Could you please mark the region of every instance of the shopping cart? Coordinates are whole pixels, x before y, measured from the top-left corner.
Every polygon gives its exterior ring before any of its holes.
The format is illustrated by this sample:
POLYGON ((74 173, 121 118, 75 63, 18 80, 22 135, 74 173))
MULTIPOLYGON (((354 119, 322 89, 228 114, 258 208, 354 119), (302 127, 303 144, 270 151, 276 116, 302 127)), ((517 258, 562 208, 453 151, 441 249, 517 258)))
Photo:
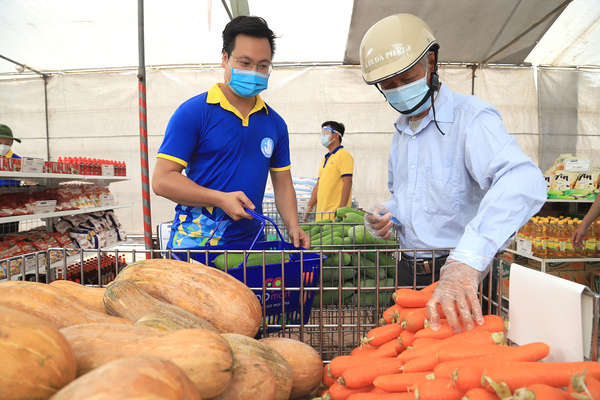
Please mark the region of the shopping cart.
POLYGON ((250 243, 235 243, 223 245, 208 245, 202 248, 178 249, 171 253, 172 258, 184 261, 197 262, 214 267, 216 258, 223 255, 227 266, 227 257, 236 254, 243 254, 243 261, 237 265, 224 268, 225 272, 244 283, 255 293, 263 307, 263 327, 259 333, 277 331, 288 325, 299 325, 308 322, 316 290, 304 290, 308 288, 314 288, 318 285, 320 277, 321 263, 327 258, 318 253, 305 251, 295 247, 290 243, 285 242, 281 233, 273 220, 252 210, 245 209, 251 216, 261 222, 261 227, 258 233, 250 243), (259 241, 267 221, 273 225, 277 234, 278 240, 259 241), (262 254, 262 264, 248 266, 248 257, 254 253, 262 254), (281 262, 267 263, 267 254, 277 254, 281 256, 281 262))

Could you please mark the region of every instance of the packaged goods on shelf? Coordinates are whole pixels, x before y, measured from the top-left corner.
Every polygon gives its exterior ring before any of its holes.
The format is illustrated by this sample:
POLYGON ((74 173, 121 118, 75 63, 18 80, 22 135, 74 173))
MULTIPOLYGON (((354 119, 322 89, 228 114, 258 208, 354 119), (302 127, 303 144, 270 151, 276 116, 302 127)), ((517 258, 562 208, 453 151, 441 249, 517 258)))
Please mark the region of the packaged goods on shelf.
POLYGON ((25 192, 6 193, 2 195, 2 204, 0 207, 0 217, 14 216, 31 214, 35 214, 36 203, 39 201, 46 201, 57 200, 55 211, 61 211, 74 210, 87 207, 95 207, 100 206, 100 200, 103 195, 109 195, 110 191, 108 188, 91 184, 86 185, 63 185, 57 188, 52 188, 39 191, 25 192))
POLYGON ((53 227, 57 231, 68 234, 69 236, 79 248, 85 249, 102 248, 114 244, 119 241, 123 241, 127 240, 127 235, 125 230, 112 210, 111 210, 78 215, 66 216, 55 222, 53 227))

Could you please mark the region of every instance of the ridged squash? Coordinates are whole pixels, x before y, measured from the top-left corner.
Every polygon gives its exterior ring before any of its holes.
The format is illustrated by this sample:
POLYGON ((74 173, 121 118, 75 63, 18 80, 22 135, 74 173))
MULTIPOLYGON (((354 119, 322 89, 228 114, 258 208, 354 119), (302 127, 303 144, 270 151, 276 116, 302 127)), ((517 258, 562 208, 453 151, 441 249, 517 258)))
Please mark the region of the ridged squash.
POLYGON ((55 280, 50 283, 50 285, 56 287, 73 295, 94 308, 101 312, 106 313, 102 301, 106 288, 100 287, 91 287, 67 280, 55 280))
POLYGON ((137 324, 140 319, 151 315, 160 316, 163 321, 173 321, 172 326, 177 326, 181 329, 209 329, 218 332, 213 326, 203 319, 179 307, 159 300, 154 298, 144 291, 136 284, 130 281, 122 280, 123 281, 113 282, 107 287, 103 300, 104 307, 108 314, 126 319, 137 324))
POLYGON ((248 336, 254 337, 258 331, 262 320, 262 312, 261 305, 254 293, 244 284, 223 271, 201 264, 165 259, 150 259, 140 261, 130 264, 119 273, 114 282, 126 280, 136 283, 141 289, 156 298, 182 308, 206 320, 221 333, 237 333, 248 336))
POLYGON ((290 366, 286 360, 272 347, 265 344, 253 338, 242 335, 229 333, 230 334, 222 334, 232 347, 234 354, 245 354, 263 359, 267 364, 273 373, 275 377, 277 389, 275 400, 288 400, 291 392, 293 382, 292 379, 292 371, 290 366))
POLYGON ((170 400, 202 400, 194 384, 182 370, 173 363, 165 359, 153 356, 146 356, 142 355, 122 358, 108 363, 78 378, 63 388, 50 399, 53 400, 111 400, 118 399, 122 400, 137 399, 170 400))
POLYGON ((289 399, 299 399, 311 393, 316 390, 323 378, 323 362, 317 351, 312 347, 300 341, 289 338, 279 337, 267 337, 258 341, 273 348, 287 361, 291 368, 292 374, 292 387, 289 399))
POLYGON ((106 323, 78 325, 68 327, 61 330, 73 349, 77 360, 77 372, 80 376, 114 360, 137 355, 151 355, 169 360, 183 370, 196 386, 201 398, 209 399, 223 393, 232 380, 233 360, 233 351, 228 342, 218 333, 205 329, 188 329, 165 332, 150 330, 131 325, 106 323))
POLYGON ((0 283, 0 306, 16 309, 38 317, 48 322, 56 328, 61 329, 73 325, 95 323, 116 323, 134 325, 129 321, 101 312, 69 293, 60 289, 55 286, 42 283, 23 281, 6 281, 0 283))
POLYGON ((76 378, 76 361, 74 353, 65 337, 54 327, 44 320, 20 311, 0 306, 0 398, 8 400, 17 399, 46 399, 76 378))
POLYGON ((239 353, 235 354, 235 360, 233 372, 233 379, 226 391, 210 400, 229 400, 250 399, 273 400, 276 398, 277 386, 275 378, 273 373, 264 359, 239 353))

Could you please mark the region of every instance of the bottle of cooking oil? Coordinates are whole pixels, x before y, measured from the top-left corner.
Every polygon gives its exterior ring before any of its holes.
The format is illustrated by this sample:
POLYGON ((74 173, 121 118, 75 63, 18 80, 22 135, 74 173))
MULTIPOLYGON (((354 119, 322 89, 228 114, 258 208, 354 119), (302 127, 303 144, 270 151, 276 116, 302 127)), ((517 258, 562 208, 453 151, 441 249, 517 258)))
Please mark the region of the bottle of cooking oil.
POLYGON ((547 258, 555 258, 557 254, 558 241, 557 234, 557 220, 558 219, 554 218, 549 219, 548 228, 547 254, 547 258))
POLYGON ((563 219, 558 222, 557 229, 557 236, 559 243, 556 256, 558 258, 566 258, 566 221, 563 219))
POLYGON ((532 224, 533 218, 530 218, 525 224, 523 228, 525 228, 523 230, 524 240, 527 241, 532 242, 531 233, 532 224))
POLYGON ((543 258, 548 258, 548 250, 549 232, 550 226, 549 222, 549 218, 542 218, 541 223, 541 230, 540 228, 542 238, 541 242, 540 257, 543 258))
POLYGON ((565 258, 575 258, 575 248, 572 243, 571 238, 574 231, 574 221, 572 220, 568 220, 567 228, 565 231, 566 240, 565 251, 565 258))
POLYGON ((541 243, 541 236, 539 218, 535 216, 532 221, 531 231, 532 247, 532 252, 535 257, 540 257, 541 243))
POLYGON ((589 257, 592 258, 596 256, 597 242, 597 236, 596 225, 593 221, 589 227, 586 235, 585 242, 585 248, 584 253, 585 257, 589 257))

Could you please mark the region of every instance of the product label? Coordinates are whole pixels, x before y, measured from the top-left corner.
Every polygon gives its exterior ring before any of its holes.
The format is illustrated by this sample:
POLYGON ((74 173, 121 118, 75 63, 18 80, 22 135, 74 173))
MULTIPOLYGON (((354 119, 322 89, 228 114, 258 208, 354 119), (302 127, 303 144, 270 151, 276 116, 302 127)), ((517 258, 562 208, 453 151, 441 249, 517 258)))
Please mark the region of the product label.
POLYGON ((116 204, 114 198, 115 197, 111 194, 107 195, 101 195, 100 202, 100 206, 104 207, 105 206, 111 206, 116 204))
POLYGON ((56 208, 57 201, 55 200, 49 200, 47 201, 38 201, 36 202, 34 214, 45 214, 54 212, 56 208))
POLYGON ((576 160, 566 160, 564 170, 567 171, 589 171, 591 168, 591 164, 592 160, 590 159, 580 159, 576 160))
POLYGON ((113 176, 115 175, 114 170, 114 165, 102 164, 102 176, 113 176))
POLYGON ((31 173, 43 173, 44 171, 45 163, 43 159, 39 158, 26 157, 22 157, 22 172, 31 173))
POLYGON ((517 239, 517 251, 524 254, 528 255, 532 255, 532 245, 531 241, 521 239, 517 239))

